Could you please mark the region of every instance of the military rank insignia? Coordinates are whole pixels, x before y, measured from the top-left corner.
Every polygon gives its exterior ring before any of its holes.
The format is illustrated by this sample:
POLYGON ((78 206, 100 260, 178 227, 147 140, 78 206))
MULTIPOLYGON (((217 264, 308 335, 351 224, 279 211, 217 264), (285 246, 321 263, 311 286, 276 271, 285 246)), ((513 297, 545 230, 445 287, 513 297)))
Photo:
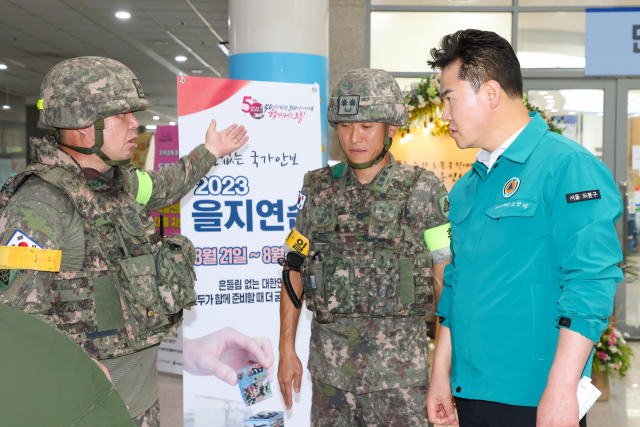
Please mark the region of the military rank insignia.
POLYGON ((359 110, 359 95, 352 95, 348 96, 338 96, 338 108, 337 115, 357 115, 359 110))
POLYGON ((145 98, 145 95, 142 87, 141 84, 138 79, 132 79, 137 91, 140 98, 145 98))

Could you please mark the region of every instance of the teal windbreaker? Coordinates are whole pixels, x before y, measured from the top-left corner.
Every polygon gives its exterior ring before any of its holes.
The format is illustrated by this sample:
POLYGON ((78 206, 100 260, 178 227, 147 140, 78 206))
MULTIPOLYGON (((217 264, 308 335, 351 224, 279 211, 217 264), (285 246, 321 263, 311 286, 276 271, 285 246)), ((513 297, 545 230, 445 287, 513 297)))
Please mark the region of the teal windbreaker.
MULTIPOLYGON (((451 263, 445 267, 444 288, 437 311, 443 325, 450 328, 452 343, 451 385, 454 396, 524 406, 537 406, 545 387, 556 349, 560 326, 567 328, 596 342, 606 328, 618 282, 624 277, 616 264, 623 259, 614 224, 623 214, 623 203, 610 171, 601 161, 577 143, 548 130, 548 126, 537 113, 531 113, 532 120, 487 173, 487 167, 479 162, 457 182, 450 193, 451 263)), ((583 374, 590 376, 592 362, 590 357, 583 374)))

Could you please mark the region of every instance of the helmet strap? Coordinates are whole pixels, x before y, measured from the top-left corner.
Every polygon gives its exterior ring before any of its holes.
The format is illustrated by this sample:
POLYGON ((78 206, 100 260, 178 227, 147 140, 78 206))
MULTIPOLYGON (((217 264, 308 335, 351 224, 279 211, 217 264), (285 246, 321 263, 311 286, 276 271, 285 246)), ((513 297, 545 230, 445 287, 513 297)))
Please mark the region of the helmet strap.
POLYGON ((354 169, 365 169, 370 167, 379 163, 383 160, 386 155, 392 144, 392 140, 389 134, 389 124, 386 124, 385 129, 385 137, 383 143, 383 149, 379 155, 374 159, 367 162, 361 163, 356 163, 351 161, 348 155, 342 147, 342 143, 340 146, 343 152, 347 158, 347 164, 354 169))
POLYGON ((54 129, 52 133, 58 144, 66 147, 74 151, 87 155, 96 155, 105 162, 108 166, 124 166, 130 163, 131 158, 124 160, 116 161, 109 158, 101 149, 104 143, 103 131, 105 127, 104 119, 94 122, 95 145, 90 148, 74 146, 63 143, 62 144, 58 129, 54 129))

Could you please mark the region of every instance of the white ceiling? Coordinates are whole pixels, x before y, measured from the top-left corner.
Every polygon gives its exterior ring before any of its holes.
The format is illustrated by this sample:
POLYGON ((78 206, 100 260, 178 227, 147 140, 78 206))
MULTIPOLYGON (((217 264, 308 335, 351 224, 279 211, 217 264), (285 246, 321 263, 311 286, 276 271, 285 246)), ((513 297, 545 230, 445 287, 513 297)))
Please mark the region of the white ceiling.
MULTIPOLYGON (((0 0, 0 63, 6 64, 8 68, 0 71, 0 89, 7 87, 10 93, 23 96, 27 99, 27 104, 35 105, 39 96, 40 85, 47 72, 56 64, 66 59, 81 56, 103 56, 113 58, 127 65, 138 77, 151 104, 151 112, 136 113, 142 124, 166 124, 177 117, 176 76, 170 69, 172 65, 188 75, 217 77, 210 69, 206 68, 165 32, 170 31, 224 77, 228 77, 228 58, 217 46, 219 41, 185 0, 0 0), (116 11, 128 11, 132 16, 127 21, 115 17, 116 11), (188 58, 185 62, 174 61, 179 54, 188 58), (150 119, 155 114, 162 116, 160 122, 150 119), (202 74, 194 74, 191 70, 203 70, 202 74)), ((228 40, 228 0, 191 0, 192 4, 224 40, 228 40)))

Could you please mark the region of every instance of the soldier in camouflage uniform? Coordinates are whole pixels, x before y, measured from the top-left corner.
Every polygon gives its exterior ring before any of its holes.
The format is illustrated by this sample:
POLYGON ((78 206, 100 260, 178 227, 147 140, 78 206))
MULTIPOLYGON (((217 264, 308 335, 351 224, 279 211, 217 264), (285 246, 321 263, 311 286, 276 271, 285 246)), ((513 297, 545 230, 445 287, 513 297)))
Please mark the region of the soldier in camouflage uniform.
POLYGON ((302 374, 302 366, 295 352, 295 331, 300 313, 293 302, 301 293, 313 315, 308 367, 312 377, 313 401, 310 420, 313 426, 427 426, 426 395, 428 387, 426 314, 433 311, 442 282, 443 269, 450 257, 449 243, 448 196, 445 187, 434 174, 420 167, 397 163, 390 153, 391 139, 399 127, 407 124, 407 111, 403 96, 395 80, 383 70, 361 69, 348 72, 334 88, 328 110, 328 121, 336 127, 342 148, 348 158, 347 163, 306 173, 299 200, 296 225, 286 242, 288 276, 295 295, 281 299, 280 357, 278 377, 287 408, 292 406, 291 385, 298 392, 302 374))
POLYGON ((164 239, 156 232, 150 211, 175 204, 210 170, 217 158, 242 146, 248 138, 243 127, 231 127, 218 134, 212 121, 205 142, 161 173, 137 171, 130 162, 138 123, 132 112, 146 110, 150 105, 135 75, 122 63, 102 57, 82 57, 65 61, 54 67, 45 78, 41 89, 40 120, 54 129, 53 136, 30 140, 31 163, 25 170, 5 183, 0 201, 0 246, 26 245, 43 254, 61 251, 58 267, 44 271, 37 262, 33 269, 8 268, 0 273, 0 302, 16 307, 52 325, 70 338, 108 369, 114 385, 127 405, 137 427, 159 427, 159 413, 156 359, 159 343, 174 334, 182 320, 182 311, 195 303, 194 272, 195 249, 188 239, 176 234, 164 239))

